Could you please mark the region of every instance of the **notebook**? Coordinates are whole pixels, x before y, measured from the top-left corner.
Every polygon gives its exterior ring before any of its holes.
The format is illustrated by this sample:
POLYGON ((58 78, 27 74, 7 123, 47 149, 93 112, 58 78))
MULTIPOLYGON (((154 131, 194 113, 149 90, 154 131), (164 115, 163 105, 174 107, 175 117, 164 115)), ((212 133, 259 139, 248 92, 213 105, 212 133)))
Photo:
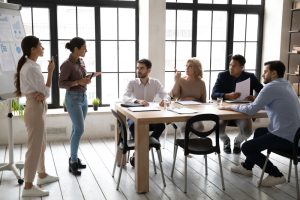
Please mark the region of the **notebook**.
POLYGON ((127 109, 133 112, 139 112, 154 111, 160 111, 160 109, 159 108, 147 106, 148 107, 130 107, 127 109))
POLYGON ((202 102, 195 101, 189 100, 191 101, 176 101, 176 103, 183 105, 200 105, 201 103, 202 102))

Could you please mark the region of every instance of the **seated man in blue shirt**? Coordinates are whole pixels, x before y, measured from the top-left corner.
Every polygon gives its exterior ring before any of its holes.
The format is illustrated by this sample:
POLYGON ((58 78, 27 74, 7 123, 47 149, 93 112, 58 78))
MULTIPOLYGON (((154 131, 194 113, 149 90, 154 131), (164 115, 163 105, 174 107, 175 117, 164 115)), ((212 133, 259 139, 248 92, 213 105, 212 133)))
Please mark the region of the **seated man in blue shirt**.
MULTIPOLYGON (((215 84, 213 88, 211 97, 215 100, 219 97, 223 98, 225 100, 232 100, 236 99, 240 97, 240 93, 235 92, 236 83, 241 82, 249 78, 250 78, 250 95, 245 99, 251 101, 252 101, 256 98, 253 95, 253 90, 255 90, 258 94, 263 87, 256 77, 253 73, 249 73, 244 71, 244 66, 246 62, 245 58, 241 55, 234 55, 231 59, 229 67, 229 70, 219 73, 215 84)), ((243 141, 250 137, 252 133, 252 122, 250 118, 245 120, 232 120, 240 128, 240 132, 236 138, 235 137, 233 153, 238 154, 241 152, 240 145, 243 141)), ((226 125, 230 121, 226 120, 220 120, 220 138, 224 144, 224 153, 231 153, 230 139, 225 132, 226 125)))
MULTIPOLYGON (((234 105, 221 108, 222 109, 232 110, 244 113, 251 116, 258 112, 260 110, 265 108, 270 121, 268 127, 269 128, 259 128, 255 130, 254 137, 253 139, 246 142, 242 145, 242 151, 246 157, 245 162, 231 168, 231 171, 237 173, 247 176, 252 176, 252 169, 256 163, 262 169, 267 156, 261 153, 261 152, 267 149, 276 150, 288 153, 292 153, 293 149, 293 140, 297 130, 299 128, 300 114, 300 106, 298 98, 290 83, 283 79, 285 68, 284 64, 279 61, 271 61, 265 63, 265 68, 262 76, 265 84, 266 84, 257 97, 254 102, 247 105, 234 105)), ((281 172, 269 160, 264 171, 269 174, 262 182, 261 186, 269 187, 286 182, 286 180, 281 172)))
MULTIPOLYGON (((149 102, 153 102, 153 101, 156 96, 161 99, 160 106, 164 106, 164 103, 169 97, 167 93, 164 89, 161 83, 156 79, 149 77, 151 70, 152 64, 150 60, 146 59, 142 59, 137 61, 137 65, 136 69, 137 77, 136 79, 130 81, 127 86, 125 93, 123 96, 123 101, 125 102, 138 103, 144 106, 149 106, 149 102)), ((165 123, 158 123, 156 124, 149 124, 149 131, 153 131, 152 132, 151 136, 159 140, 159 138, 163 132, 165 128, 165 123)), ((129 119, 128 122, 128 126, 132 136, 134 139, 134 130, 135 130, 133 121, 129 119)), ((130 158, 130 162, 134 167, 134 156, 130 158)))

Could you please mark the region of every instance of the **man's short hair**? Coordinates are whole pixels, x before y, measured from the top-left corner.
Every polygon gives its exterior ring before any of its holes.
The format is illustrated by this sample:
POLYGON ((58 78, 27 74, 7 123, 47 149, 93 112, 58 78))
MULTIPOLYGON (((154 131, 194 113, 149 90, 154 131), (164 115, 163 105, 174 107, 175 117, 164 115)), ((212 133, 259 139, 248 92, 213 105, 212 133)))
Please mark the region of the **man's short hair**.
POLYGON ((246 61, 245 57, 239 54, 237 54, 231 57, 231 59, 232 59, 239 62, 240 64, 240 66, 244 66, 246 62, 246 61))
POLYGON ((143 64, 148 68, 146 69, 151 69, 152 65, 151 61, 148 59, 141 59, 137 61, 137 63, 142 64, 143 64))
POLYGON ((269 70, 272 71, 276 71, 278 76, 278 78, 282 78, 284 76, 285 70, 285 66, 281 61, 277 60, 273 61, 269 61, 264 63, 265 66, 269 65, 267 66, 269 66, 269 70))

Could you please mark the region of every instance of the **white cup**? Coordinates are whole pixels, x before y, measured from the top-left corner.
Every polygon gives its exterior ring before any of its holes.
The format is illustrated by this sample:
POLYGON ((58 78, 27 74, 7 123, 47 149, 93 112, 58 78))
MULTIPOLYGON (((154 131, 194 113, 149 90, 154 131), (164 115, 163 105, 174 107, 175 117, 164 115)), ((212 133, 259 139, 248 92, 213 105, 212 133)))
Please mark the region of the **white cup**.
POLYGON ((222 97, 218 97, 217 100, 217 104, 220 108, 223 104, 223 98, 222 97))
POLYGON ((164 110, 168 110, 170 106, 170 101, 168 100, 164 100, 164 110))

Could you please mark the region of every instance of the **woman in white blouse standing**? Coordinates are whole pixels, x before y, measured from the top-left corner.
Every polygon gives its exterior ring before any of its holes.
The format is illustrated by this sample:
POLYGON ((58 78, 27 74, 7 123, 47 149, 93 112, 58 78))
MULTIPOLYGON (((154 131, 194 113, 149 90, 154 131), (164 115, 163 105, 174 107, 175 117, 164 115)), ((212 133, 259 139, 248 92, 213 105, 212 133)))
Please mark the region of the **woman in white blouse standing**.
POLYGON ((20 97, 21 96, 26 95, 26 104, 24 118, 28 136, 27 145, 27 150, 25 158, 24 173, 25 185, 22 194, 23 197, 40 197, 49 195, 49 192, 41 189, 33 185, 33 181, 35 177, 36 173, 38 173, 37 181, 37 185, 41 185, 53 182, 58 181, 58 177, 48 175, 45 169, 44 154, 46 146, 45 115, 46 115, 47 107, 46 99, 50 94, 50 90, 53 72, 55 65, 53 60, 49 61, 48 70, 48 77, 46 83, 42 74, 40 65, 36 63, 38 57, 43 56, 44 50, 38 38, 34 36, 26 36, 22 41, 21 45, 23 54, 18 63, 17 72, 15 76, 16 96, 20 97))

